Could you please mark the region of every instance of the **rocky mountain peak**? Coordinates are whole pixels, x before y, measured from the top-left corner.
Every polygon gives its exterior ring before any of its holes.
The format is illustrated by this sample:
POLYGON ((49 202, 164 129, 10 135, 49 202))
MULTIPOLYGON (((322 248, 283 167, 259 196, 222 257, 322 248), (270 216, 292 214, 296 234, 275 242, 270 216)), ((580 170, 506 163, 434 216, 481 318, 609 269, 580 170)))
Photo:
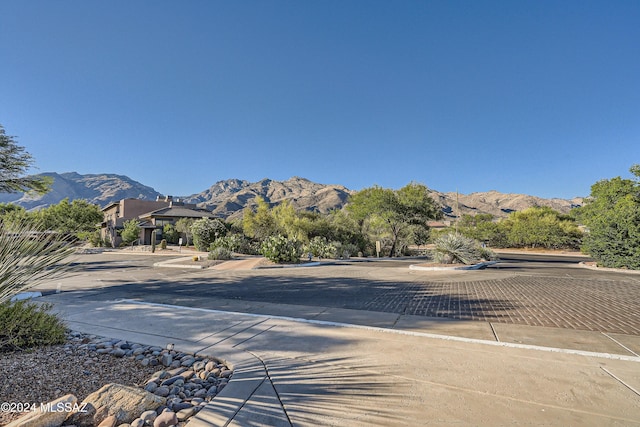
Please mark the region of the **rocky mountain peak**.
MULTIPOLYGON (((261 197, 272 206, 287 200, 297 209, 324 213, 344 207, 353 191, 341 185, 320 184, 295 175, 285 181, 278 181, 266 178, 254 183, 239 179, 231 179, 218 181, 202 192, 179 198, 186 203, 193 203, 222 217, 240 217, 244 208, 254 206, 256 197, 261 197)), ((126 176, 114 174, 79 174, 75 172, 45 173, 40 175, 52 177, 54 181, 51 191, 43 196, 20 193, 16 194, 0 194, 0 203, 14 203, 29 209, 36 209, 59 203, 63 198, 76 199, 84 199, 103 207, 112 202, 127 198, 136 198, 146 200, 155 200, 161 193, 126 176)), ((489 213, 498 218, 507 216, 510 212, 522 210, 532 206, 548 206, 565 214, 573 207, 582 203, 582 198, 569 199, 547 199, 521 194, 505 194, 494 190, 468 194, 444 193, 432 190, 431 195, 442 208, 445 217, 454 218, 459 215, 468 214, 489 213)))

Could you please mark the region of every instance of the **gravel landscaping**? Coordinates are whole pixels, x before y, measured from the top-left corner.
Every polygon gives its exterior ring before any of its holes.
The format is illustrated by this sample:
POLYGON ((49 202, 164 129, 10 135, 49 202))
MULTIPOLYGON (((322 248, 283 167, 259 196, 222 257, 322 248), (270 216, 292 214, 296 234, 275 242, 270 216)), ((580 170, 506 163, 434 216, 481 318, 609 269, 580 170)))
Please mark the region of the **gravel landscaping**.
POLYGON ((226 385, 232 372, 213 358, 204 358, 178 352, 170 348, 153 347, 112 339, 70 332, 66 344, 23 351, 0 354, 0 388, 1 403, 7 402, 14 407, 3 406, 0 416, 0 425, 4 425, 24 415, 23 407, 34 408, 68 394, 74 394, 80 403, 89 395, 110 382, 140 388, 166 399, 166 404, 157 409, 158 414, 169 411, 175 413, 180 421, 176 425, 184 425, 190 416, 194 415, 226 385))

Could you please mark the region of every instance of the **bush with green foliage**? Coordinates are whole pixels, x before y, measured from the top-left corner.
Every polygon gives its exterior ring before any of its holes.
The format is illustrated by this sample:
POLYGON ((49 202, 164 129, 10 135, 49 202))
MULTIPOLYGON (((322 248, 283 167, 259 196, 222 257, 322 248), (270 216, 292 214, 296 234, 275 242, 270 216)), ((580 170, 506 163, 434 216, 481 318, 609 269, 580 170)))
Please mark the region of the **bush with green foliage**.
POLYGON ((101 234, 99 230, 96 230, 89 235, 88 240, 88 241, 92 247, 100 247, 105 246, 105 241, 102 239, 101 234))
POLYGON ((532 207, 525 210, 511 213, 508 217, 499 223, 500 229, 504 230, 509 247, 541 247, 549 249, 572 248, 576 249, 580 247, 582 234, 573 218, 562 214, 548 207, 532 207))
POLYGON ((346 209, 360 227, 363 234, 368 235, 371 242, 386 240, 390 242, 390 246, 384 245, 390 256, 395 256, 403 252, 403 247, 407 245, 412 237, 416 235, 416 226, 428 230, 427 221, 441 217, 440 210, 432 198, 429 190, 425 185, 412 182, 398 190, 387 189, 376 186, 364 189, 352 195, 349 199, 346 209))
POLYGON ((175 225, 171 224, 165 224, 163 227, 162 234, 163 238, 169 243, 173 244, 177 244, 179 242, 180 234, 175 225))
POLYGON ((488 249, 482 247, 479 241, 467 237, 459 233, 454 233, 443 234, 435 240, 434 259, 436 262, 446 264, 460 263, 468 265, 474 264, 481 261, 491 260, 496 258, 494 253, 488 249))
POLYGON ((599 181, 591 187, 591 195, 586 201, 585 205, 575 210, 575 215, 588 229, 583 244, 582 250, 592 256, 601 266, 615 268, 640 269, 640 165, 633 165, 630 170, 636 179, 625 179, 618 177, 612 179, 599 181))
POLYGON ((82 199, 77 199, 70 202, 67 197, 57 204, 49 206, 35 213, 37 219, 46 229, 65 234, 73 235, 81 240, 88 240, 92 233, 99 229, 100 224, 103 220, 103 214, 99 206, 82 199))
POLYGON ((280 235, 276 235, 274 236, 269 236, 263 240, 260 249, 260 253, 268 259, 276 263, 299 263, 302 252, 300 243, 295 239, 290 239, 280 235))
POLYGON ((198 251, 207 251, 211 243, 212 243, 217 239, 224 236, 227 232, 227 228, 221 220, 215 219, 202 218, 193 222, 191 226, 191 232, 193 236, 193 241, 194 245, 198 251))
POLYGON ((179 233, 184 235, 183 243, 182 244, 186 246, 190 244, 192 237, 191 227, 194 222, 194 218, 180 218, 175 224, 175 228, 179 233))
POLYGON ((232 252, 234 252, 249 255, 255 255, 259 253, 255 243, 245 236, 237 233, 232 233, 225 236, 218 238, 210 245, 209 250, 219 247, 225 248, 232 252))
POLYGON ((305 246, 304 244, 303 252, 306 254, 311 253, 313 257, 324 258, 335 258, 336 254, 336 246, 332 243, 328 242, 326 238, 322 236, 316 236, 309 241, 305 246))
POLYGON ((66 327, 61 319, 50 313, 52 306, 48 304, 39 305, 25 301, 0 303, 0 352, 23 350, 39 346, 59 344, 65 342, 66 332, 66 327))
POLYGON ((348 259, 354 254, 358 253, 358 248, 356 245, 349 243, 335 242, 330 243, 335 249, 335 253, 334 257, 342 259, 348 259))
POLYGON ((228 260, 232 259, 232 252, 228 249, 224 247, 213 247, 209 252, 208 259, 213 260, 228 260))
POLYGON ((124 221, 123 228, 120 232, 121 237, 124 245, 129 245, 139 240, 141 228, 137 219, 133 219, 125 222, 124 221))

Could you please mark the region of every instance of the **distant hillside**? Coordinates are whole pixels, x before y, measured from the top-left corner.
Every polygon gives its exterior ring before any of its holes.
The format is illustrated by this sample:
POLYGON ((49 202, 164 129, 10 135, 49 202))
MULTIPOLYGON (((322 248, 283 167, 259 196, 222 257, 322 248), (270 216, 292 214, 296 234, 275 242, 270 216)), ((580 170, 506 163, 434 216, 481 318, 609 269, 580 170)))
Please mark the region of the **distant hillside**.
POLYGON ((433 191, 432 194, 433 199, 442 206, 442 211, 446 218, 453 218, 457 216, 459 207, 459 215, 468 214, 472 215, 479 214, 492 214, 497 218, 506 217, 509 213, 526 209, 533 206, 548 206, 555 210, 566 214, 573 208, 579 206, 583 203, 583 198, 565 199, 560 199, 556 198, 548 199, 522 194, 506 194, 495 191, 471 193, 467 195, 461 194, 458 195, 454 192, 444 193, 433 191))
MULTIPOLYGON (((346 203, 350 194, 354 192, 341 185, 319 184, 300 177, 293 177, 285 181, 277 181, 266 179, 253 183, 238 179, 231 179, 217 182, 204 191, 184 197, 174 197, 189 203, 194 203, 222 217, 238 218, 246 206, 254 206, 256 197, 260 196, 272 205, 276 205, 288 199, 296 209, 326 213, 333 209, 341 209, 346 203)), ((14 194, 0 193, 0 203, 12 202, 28 209, 36 209, 59 203, 63 198, 76 199, 85 199, 102 207, 112 202, 127 198, 137 198, 147 200, 155 200, 161 193, 125 176, 112 174, 99 174, 81 175, 74 172, 60 174, 54 173, 40 174, 54 178, 52 190, 44 196, 33 196, 22 193, 14 194)), ((459 214, 468 214, 489 213, 498 218, 507 216, 510 212, 522 210, 532 206, 548 206, 565 214, 573 207, 582 204, 582 198, 568 199, 547 199, 521 194, 506 194, 495 191, 468 194, 444 193, 432 190, 432 197, 442 208, 445 218, 453 218, 459 214)))
POLYGON ((318 184, 303 178, 294 177, 284 181, 277 181, 266 179, 253 183, 246 181, 234 179, 218 182, 203 192, 182 198, 185 202, 196 203, 201 207, 211 210, 215 214, 225 217, 235 217, 241 215, 243 209, 247 206, 256 205, 255 198, 259 196, 272 205, 278 204, 285 200, 289 200, 296 209, 326 213, 333 209, 339 209, 343 207, 352 191, 341 185, 334 185, 318 184))
POLYGON ((73 172, 59 174, 55 173, 45 173, 37 175, 52 177, 53 181, 51 191, 42 196, 19 193, 14 194, 0 193, 0 203, 12 203, 20 205, 28 209, 37 209, 58 203, 65 198, 73 199, 83 199, 103 207, 112 202, 125 198, 137 198, 149 200, 155 200, 160 194, 152 188, 144 185, 125 176, 113 174, 93 174, 83 175, 73 172))

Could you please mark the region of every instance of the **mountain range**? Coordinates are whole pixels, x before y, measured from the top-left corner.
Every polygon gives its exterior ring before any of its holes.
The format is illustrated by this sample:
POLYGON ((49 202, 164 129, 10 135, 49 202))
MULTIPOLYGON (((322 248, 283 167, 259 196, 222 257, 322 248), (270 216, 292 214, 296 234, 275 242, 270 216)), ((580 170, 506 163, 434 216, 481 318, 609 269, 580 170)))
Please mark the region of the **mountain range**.
MULTIPOLYGON (((255 182, 237 179, 230 179, 217 182, 204 191, 187 196, 174 197, 175 200, 196 204, 211 211, 221 217, 230 218, 241 216, 244 208, 255 204, 255 198, 260 196, 273 206, 285 200, 289 200, 296 209, 314 211, 323 213, 342 208, 354 191, 340 185, 319 184, 301 177, 293 177, 285 181, 266 179, 255 182)), ((0 203, 14 203, 29 209, 38 209, 60 202, 63 198, 76 199, 83 199, 103 207, 112 202, 127 198, 135 198, 150 200, 165 196, 154 189, 122 175, 110 174, 88 174, 82 175, 75 172, 61 173, 46 173, 38 175, 53 178, 52 190, 43 196, 26 193, 9 194, 0 192, 0 203)), ((457 215, 487 213, 499 218, 507 216, 510 212, 522 210, 532 206, 548 206, 565 214, 572 208, 582 204, 583 198, 565 199, 548 199, 522 194, 507 194, 494 191, 467 194, 445 193, 431 190, 431 196, 441 207, 445 218, 453 218, 457 215)))

